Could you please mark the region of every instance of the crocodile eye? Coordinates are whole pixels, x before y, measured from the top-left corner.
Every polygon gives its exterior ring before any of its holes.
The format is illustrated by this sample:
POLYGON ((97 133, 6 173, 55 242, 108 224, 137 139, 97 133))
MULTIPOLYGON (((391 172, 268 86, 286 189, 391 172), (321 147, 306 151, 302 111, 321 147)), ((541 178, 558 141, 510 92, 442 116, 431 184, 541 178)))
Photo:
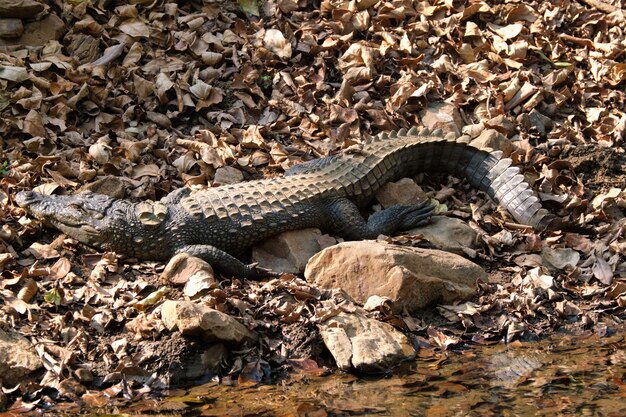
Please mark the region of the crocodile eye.
POLYGON ((113 210, 113 216, 117 218, 125 218, 125 212, 124 210, 120 208, 117 208, 113 210))
POLYGON ((69 204, 69 208, 76 210, 82 213, 83 214, 88 214, 88 211, 81 205, 73 203, 71 204, 69 204))

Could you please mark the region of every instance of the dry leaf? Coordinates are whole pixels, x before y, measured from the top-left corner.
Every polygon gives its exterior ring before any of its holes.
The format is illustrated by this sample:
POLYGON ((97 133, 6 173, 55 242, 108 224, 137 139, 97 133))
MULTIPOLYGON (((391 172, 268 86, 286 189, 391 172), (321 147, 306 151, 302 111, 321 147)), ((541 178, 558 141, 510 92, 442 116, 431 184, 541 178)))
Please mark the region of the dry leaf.
POLYGON ((282 59, 287 59, 291 58, 292 54, 292 47, 290 43, 286 40, 282 32, 276 29, 270 29, 265 32, 263 40, 265 47, 282 59))

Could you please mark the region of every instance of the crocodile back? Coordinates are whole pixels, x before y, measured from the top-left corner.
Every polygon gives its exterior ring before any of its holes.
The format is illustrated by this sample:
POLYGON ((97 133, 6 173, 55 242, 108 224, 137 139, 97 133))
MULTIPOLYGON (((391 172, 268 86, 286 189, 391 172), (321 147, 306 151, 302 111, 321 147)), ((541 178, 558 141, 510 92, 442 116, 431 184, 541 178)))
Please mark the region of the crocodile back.
POLYGON ((542 208, 538 198, 510 159, 502 157, 502 152, 489 149, 480 149, 469 145, 469 137, 442 134, 413 128, 367 138, 362 145, 347 150, 340 154, 297 166, 282 177, 211 188, 192 193, 181 201, 182 208, 190 214, 208 219, 232 220, 232 234, 260 222, 265 223, 272 234, 295 228, 292 223, 297 222, 303 227, 320 222, 318 218, 308 222, 313 217, 310 211, 316 209, 316 203, 333 198, 348 197, 358 204, 368 201, 381 186, 388 182, 423 172, 436 172, 449 173, 468 180, 472 185, 486 193, 508 211, 519 222, 541 230, 554 226, 557 218, 542 208))

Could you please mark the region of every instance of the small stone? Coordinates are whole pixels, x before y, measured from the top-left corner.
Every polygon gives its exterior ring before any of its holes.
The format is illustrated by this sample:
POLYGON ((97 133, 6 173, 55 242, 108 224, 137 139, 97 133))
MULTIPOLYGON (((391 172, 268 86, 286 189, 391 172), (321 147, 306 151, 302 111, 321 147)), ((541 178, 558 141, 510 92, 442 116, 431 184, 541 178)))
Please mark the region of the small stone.
POLYGON ((178 301, 166 300, 161 308, 161 318, 166 328, 171 331, 178 330, 184 337, 193 337, 203 341, 212 343, 219 342, 235 345, 253 341, 257 339, 257 335, 249 330, 234 318, 228 315, 201 304, 190 301, 178 301))
POLYGON ((423 125, 431 130, 442 129, 446 133, 453 132, 459 136, 463 125, 463 121, 457 108, 451 104, 443 102, 430 103, 425 110, 421 112, 420 117, 423 125))
POLYGON ((479 136, 470 142, 470 146, 473 146, 480 149, 490 148, 494 150, 501 150, 506 158, 510 155, 513 150, 513 146, 510 140, 500 133, 494 129, 485 129, 479 136))
POLYGON ((42 3, 32 0, 0 0, 0 17, 26 19, 33 17, 44 10, 44 6, 42 3))
POLYGON ((313 255, 321 250, 319 240, 321 237, 320 229, 310 228, 285 232, 273 237, 258 245, 253 246, 252 251, 252 262, 256 262, 260 267, 269 269, 276 272, 291 273, 302 273, 304 270, 308 261, 313 255))
POLYGON ((334 237, 327 234, 322 234, 324 235, 319 236, 317 240, 320 247, 320 249, 324 249, 328 247, 332 246, 338 243, 338 240, 334 237))
POLYGON ((40 369, 43 365, 42 361, 29 340, 23 336, 15 332, 7 332, 0 329, 0 374, 4 387, 10 387, 24 381, 24 377, 40 369))
POLYGON ((215 173, 213 186, 216 186, 228 184, 233 184, 237 183, 242 182, 244 178, 243 173, 239 170, 233 167, 225 166, 217 169, 215 173))
POLYGON ((442 216, 433 216, 428 224, 408 231, 406 232, 410 235, 421 235, 438 249, 456 253, 462 255, 465 253, 464 248, 475 248, 477 244, 477 232, 473 229, 465 222, 459 219, 442 216))
POLYGON ((326 289, 341 288, 357 302, 363 305, 370 296, 376 295, 389 298, 393 302, 392 309, 394 313, 399 313, 406 309, 409 313, 418 311, 435 303, 451 304, 454 300, 468 300, 477 294, 477 280, 487 281, 488 276, 482 268, 458 255, 443 251, 400 246, 371 241, 343 242, 324 250, 313 256, 307 265, 304 275, 307 281, 326 289))
POLYGON ((203 260, 185 253, 181 253, 176 255, 169 261, 161 275, 161 280, 176 285, 185 285, 184 293, 191 298, 203 290, 207 289, 217 284, 213 269, 210 264, 203 260))
POLYGON ((376 198, 384 208, 388 208, 394 205, 415 205, 427 200, 426 194, 419 185, 417 185, 411 178, 404 178, 396 182, 389 182, 382 186, 376 193, 376 198))
POLYGON ((7 18, 5 19, 0 19, 0 38, 17 38, 22 35, 24 31, 24 27, 20 19, 7 18))
POLYGON ((402 361, 410 360, 415 357, 415 350, 406 336, 388 324, 356 314, 339 313, 339 314, 323 322, 318 325, 323 341, 335 359, 337 365, 340 369, 348 371, 355 369, 359 371, 376 373, 387 372, 402 361))

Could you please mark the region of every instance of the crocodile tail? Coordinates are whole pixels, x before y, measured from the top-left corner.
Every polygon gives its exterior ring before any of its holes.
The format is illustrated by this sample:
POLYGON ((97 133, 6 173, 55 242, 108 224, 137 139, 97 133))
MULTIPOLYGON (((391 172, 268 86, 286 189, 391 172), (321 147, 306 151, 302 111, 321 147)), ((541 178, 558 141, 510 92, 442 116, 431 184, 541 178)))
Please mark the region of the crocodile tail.
POLYGON ((502 152, 489 149, 481 149, 468 145, 462 140, 455 146, 462 146, 458 160, 455 166, 447 166, 449 170, 457 175, 467 178, 472 185, 485 192, 495 201, 509 212, 519 223, 530 226, 539 231, 550 230, 558 230, 563 228, 563 223, 561 219, 543 208, 537 195, 526 181, 519 168, 512 165, 512 159, 504 158, 502 152))

